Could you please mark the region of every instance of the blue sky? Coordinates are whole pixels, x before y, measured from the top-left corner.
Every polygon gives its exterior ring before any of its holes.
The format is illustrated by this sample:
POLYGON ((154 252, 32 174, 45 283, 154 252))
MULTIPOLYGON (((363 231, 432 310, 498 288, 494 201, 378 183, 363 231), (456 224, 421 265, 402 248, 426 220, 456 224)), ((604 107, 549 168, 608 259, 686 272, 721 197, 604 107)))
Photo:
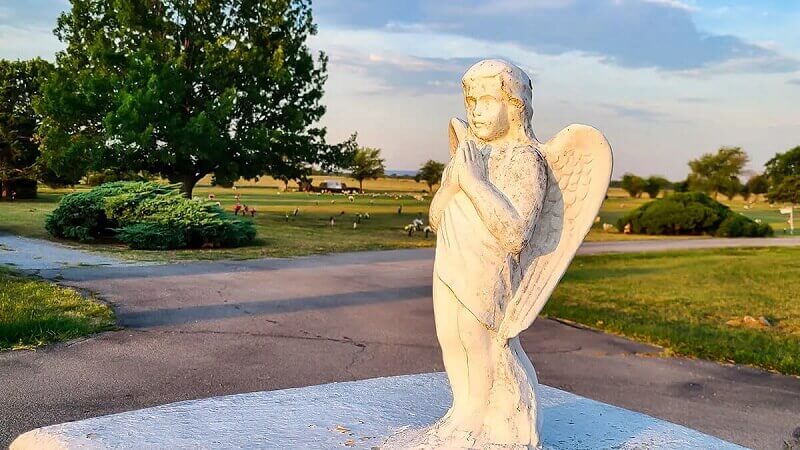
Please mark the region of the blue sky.
MULTIPOLYGON (((310 43, 313 49, 325 51, 330 57, 326 102, 330 110, 324 120, 332 139, 341 139, 358 130, 360 144, 381 147, 391 169, 414 169, 427 159, 446 160, 446 125, 451 116, 464 116, 459 83, 461 74, 476 60, 489 57, 507 58, 527 70, 534 80, 535 130, 543 141, 573 121, 594 125, 606 134, 616 154, 615 176, 630 171, 645 175, 660 174, 675 179, 685 177, 688 159, 725 145, 742 146, 751 156, 750 169, 760 170, 766 158, 800 144, 800 33, 795 32, 800 19, 800 1, 647 0, 316 0, 313 5, 320 32, 310 43)), ((69 7, 67 0, 0 0, 0 58, 41 56, 50 59, 62 45, 50 33, 59 12, 69 7)))

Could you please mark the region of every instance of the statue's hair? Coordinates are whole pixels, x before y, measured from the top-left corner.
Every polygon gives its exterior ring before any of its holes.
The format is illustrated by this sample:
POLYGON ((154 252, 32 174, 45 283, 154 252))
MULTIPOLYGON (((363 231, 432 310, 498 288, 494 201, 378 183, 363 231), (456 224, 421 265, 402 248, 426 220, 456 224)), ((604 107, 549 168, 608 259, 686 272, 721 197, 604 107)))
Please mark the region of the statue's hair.
POLYGON ((533 107, 532 102, 532 83, 530 78, 522 69, 507 61, 497 59, 481 60, 469 68, 462 78, 462 84, 466 97, 470 84, 478 79, 496 77, 500 80, 501 88, 505 101, 516 107, 518 122, 514 125, 521 126, 525 134, 531 141, 537 142, 532 130, 533 107))

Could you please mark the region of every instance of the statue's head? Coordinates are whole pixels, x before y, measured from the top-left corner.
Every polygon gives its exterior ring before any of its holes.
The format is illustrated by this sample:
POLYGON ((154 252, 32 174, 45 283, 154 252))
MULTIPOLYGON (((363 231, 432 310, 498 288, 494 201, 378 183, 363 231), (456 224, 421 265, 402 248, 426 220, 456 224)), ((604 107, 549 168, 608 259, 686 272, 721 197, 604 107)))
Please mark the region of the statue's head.
POLYGON ((533 114, 532 101, 532 86, 530 78, 522 69, 506 61, 493 59, 480 61, 471 67, 462 78, 464 96, 470 132, 476 137, 484 141, 492 141, 510 134, 516 135, 521 140, 535 140, 530 126, 533 114))

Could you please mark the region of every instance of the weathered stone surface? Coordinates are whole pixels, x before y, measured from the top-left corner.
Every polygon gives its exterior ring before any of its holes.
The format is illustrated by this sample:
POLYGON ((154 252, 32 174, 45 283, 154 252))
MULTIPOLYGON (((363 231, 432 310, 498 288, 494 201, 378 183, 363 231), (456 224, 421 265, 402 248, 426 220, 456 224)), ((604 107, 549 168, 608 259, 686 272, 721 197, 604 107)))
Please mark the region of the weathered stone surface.
MULTIPOLYGON (((422 374, 315 386, 267 392, 258 392, 175 403, 156 407, 41 428, 24 434, 12 443, 11 450, 86 449, 131 449, 154 448, 187 449, 259 448, 264 449, 329 449, 344 448, 369 449, 381 446, 387 437, 405 427, 420 428, 428 426, 445 412, 452 398, 444 374, 422 374)), ((545 449, 742 449, 738 446, 687 428, 544 386, 539 384, 539 399, 543 424, 542 438, 545 449)))
POLYGON ((430 204, 430 226, 438 231, 434 268, 433 297, 437 333, 454 399, 444 417, 422 433, 399 435, 388 443, 390 448, 486 448, 525 449, 538 447, 542 441, 535 369, 521 347, 518 335, 531 325, 548 300, 596 218, 610 182, 612 159, 611 147, 600 132, 586 125, 570 125, 545 144, 539 142, 533 131, 532 83, 522 69, 502 60, 484 60, 471 67, 462 78, 467 121, 452 119, 449 132, 452 159, 444 169, 441 186, 430 204))

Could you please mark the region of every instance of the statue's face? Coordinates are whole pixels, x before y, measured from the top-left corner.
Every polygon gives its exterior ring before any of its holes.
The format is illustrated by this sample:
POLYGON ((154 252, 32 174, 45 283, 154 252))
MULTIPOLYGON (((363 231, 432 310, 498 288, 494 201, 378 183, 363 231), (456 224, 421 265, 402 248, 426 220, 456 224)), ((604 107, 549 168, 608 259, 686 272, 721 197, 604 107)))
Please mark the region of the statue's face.
POLYGON ((499 77, 489 77, 470 81, 465 90, 465 100, 469 125, 474 135, 485 141, 490 141, 505 136, 509 130, 508 108, 506 102, 502 101, 503 96, 499 77))

